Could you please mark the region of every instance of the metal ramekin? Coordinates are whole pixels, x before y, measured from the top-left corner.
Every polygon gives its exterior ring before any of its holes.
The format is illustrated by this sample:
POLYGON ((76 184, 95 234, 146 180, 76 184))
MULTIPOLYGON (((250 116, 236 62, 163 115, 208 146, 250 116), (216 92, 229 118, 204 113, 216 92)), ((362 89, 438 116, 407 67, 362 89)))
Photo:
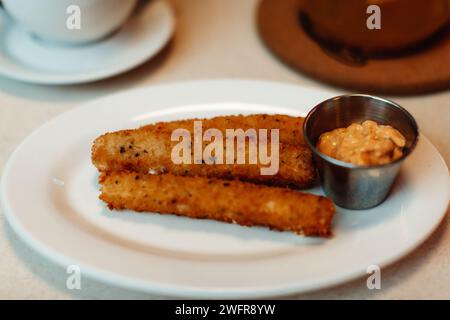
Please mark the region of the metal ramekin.
POLYGON ((313 152, 314 160, 317 167, 324 192, 339 206, 350 209, 367 209, 378 205, 385 200, 399 171, 401 164, 413 150, 417 143, 419 135, 418 127, 415 120, 409 112, 394 102, 384 99, 368 95, 353 94, 355 95, 342 95, 322 102, 311 110, 304 121, 304 134, 305 140, 313 152), (406 140, 406 145, 402 157, 388 164, 368 166, 359 166, 334 159, 320 152, 316 147, 320 135, 333 129, 347 127, 353 123, 360 123, 366 120, 372 120, 380 124, 390 125, 402 133, 406 140))

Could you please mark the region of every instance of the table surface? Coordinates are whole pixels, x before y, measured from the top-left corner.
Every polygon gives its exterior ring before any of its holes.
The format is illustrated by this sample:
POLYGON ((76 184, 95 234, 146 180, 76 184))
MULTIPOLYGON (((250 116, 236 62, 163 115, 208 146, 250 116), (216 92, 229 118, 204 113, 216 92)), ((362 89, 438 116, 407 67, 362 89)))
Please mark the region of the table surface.
MULTIPOLYGON (((258 0, 171 0, 177 19, 177 30, 174 38, 167 48, 153 60, 130 72, 111 79, 91 84, 64 87, 24 84, 0 77, 0 167, 3 167, 12 151, 29 133, 49 119, 88 100, 121 90, 155 84, 197 79, 230 78, 264 79, 294 83, 309 87, 327 87, 291 70, 273 57, 262 44, 256 32, 254 18, 258 0)), ((450 298, 450 236, 448 213, 440 226, 426 242, 402 260, 382 270, 382 289, 368 291, 365 277, 337 287, 293 296, 288 298, 313 299, 407 299, 450 298)), ((66 285, 66 271, 30 249, 12 230, 0 213, 0 299, 133 299, 164 298, 110 286, 88 278, 83 278, 81 290, 67 290, 66 285)), ((408 97, 391 97, 400 103, 415 116, 423 132, 440 151, 446 162, 450 166, 450 90, 436 94, 408 97)))

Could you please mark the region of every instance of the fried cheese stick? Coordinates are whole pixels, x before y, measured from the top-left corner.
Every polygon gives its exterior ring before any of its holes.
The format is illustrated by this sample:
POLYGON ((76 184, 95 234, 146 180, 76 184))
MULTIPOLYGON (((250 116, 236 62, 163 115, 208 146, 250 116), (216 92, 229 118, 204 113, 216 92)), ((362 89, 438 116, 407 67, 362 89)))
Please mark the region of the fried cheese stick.
POLYGON ((236 180, 230 181, 200 177, 186 177, 169 174, 153 175, 122 171, 102 173, 99 179, 101 186, 101 192, 100 199, 107 203, 109 209, 129 209, 141 212, 145 211, 172 214, 200 219, 210 219, 247 226, 262 226, 281 231, 291 231, 308 236, 317 236, 326 237, 331 235, 331 222, 336 209, 333 204, 328 198, 299 192, 290 189, 257 185, 236 180))
MULTIPOLYGON (((279 147, 279 167, 276 175, 261 175, 261 169, 269 167, 258 162, 254 164, 236 164, 237 152, 235 152, 235 161, 228 165, 224 158, 222 164, 183 164, 175 164, 172 159, 172 150, 178 141, 171 141, 171 132, 180 126, 192 131, 193 120, 185 120, 175 123, 173 122, 163 123, 134 130, 124 130, 105 134, 95 140, 92 149, 92 161, 99 171, 118 171, 125 170, 143 173, 154 172, 161 173, 165 172, 180 175, 212 177, 226 179, 239 179, 252 182, 281 186, 287 186, 302 188, 311 186, 315 179, 315 172, 312 160, 312 154, 309 148, 302 143, 292 144, 280 142, 279 147)), ((229 126, 226 122, 235 124, 249 118, 241 116, 215 118, 211 123, 224 130, 229 126)), ((277 122, 277 118, 281 123, 285 116, 272 116, 271 120, 265 122, 277 122)), ((249 144, 246 143, 245 158, 249 160, 249 144)), ((251 121, 257 121, 258 118, 267 119, 262 116, 250 116, 251 121)), ((203 147, 210 142, 203 142, 203 147)), ((296 120, 289 120, 293 124, 296 120)))
MULTIPOLYGON (((177 175, 213 177, 232 180, 236 178, 246 181, 282 186, 288 186, 300 188, 312 186, 315 176, 311 151, 305 146, 279 145, 279 165, 278 172, 274 175, 261 175, 261 168, 268 167, 259 163, 255 164, 208 164, 204 163, 200 164, 174 164, 171 157, 171 152, 175 142, 170 141, 170 135, 163 133, 147 133, 128 131, 124 131, 114 134, 108 134, 97 139, 94 144, 92 154, 93 163, 99 171, 119 171, 124 170, 145 173, 172 173, 177 175)), ((248 156, 248 147, 246 152, 248 156)))
POLYGON ((207 119, 190 119, 166 122, 160 122, 141 127, 140 130, 156 130, 154 129, 172 131, 178 128, 186 129, 192 131, 194 120, 201 120, 204 130, 215 128, 223 132, 227 129, 235 129, 242 128, 244 131, 252 128, 256 130, 261 129, 280 129, 280 136, 279 141, 282 143, 286 143, 296 145, 304 143, 303 134, 303 124, 304 118, 278 114, 274 115, 262 114, 255 114, 253 115, 240 115, 220 116, 207 119))

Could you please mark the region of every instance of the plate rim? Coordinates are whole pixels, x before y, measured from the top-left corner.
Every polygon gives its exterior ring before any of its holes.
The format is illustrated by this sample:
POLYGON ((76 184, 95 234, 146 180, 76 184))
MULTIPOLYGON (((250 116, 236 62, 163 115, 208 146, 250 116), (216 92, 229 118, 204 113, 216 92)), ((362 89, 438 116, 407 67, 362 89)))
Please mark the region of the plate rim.
MULTIPOLYGON (((210 288, 193 288, 192 286, 163 284, 151 280, 151 289, 148 280, 142 280, 122 275, 85 264, 79 264, 89 277, 117 286, 134 289, 143 292, 180 297, 215 298, 258 298, 282 296, 313 291, 337 285, 364 275, 357 271, 348 273, 344 276, 332 279, 326 279, 308 287, 297 283, 289 286, 283 285, 279 286, 259 287, 257 291, 253 288, 239 290, 227 288, 227 292, 210 288)), ((117 95, 127 95, 134 94, 139 91, 156 90, 160 87, 177 86, 189 84, 200 86, 213 83, 217 86, 228 85, 234 86, 246 84, 286 86, 296 88, 300 87, 292 83, 287 83, 271 81, 250 80, 216 79, 214 80, 199 80, 195 81, 167 83, 117 92, 111 95, 104 96, 82 104, 78 107, 62 113, 49 120, 30 133, 16 148, 9 158, 4 168, 0 183, 0 197, 2 208, 9 224, 16 233, 31 247, 39 254, 62 266, 70 264, 71 257, 47 247, 38 240, 18 222, 13 211, 9 206, 6 196, 6 186, 8 173, 16 155, 24 144, 36 133, 53 122, 59 121, 60 117, 66 117, 73 112, 77 113, 84 109, 90 109, 91 105, 99 103, 99 101, 113 98, 117 95)), ((448 177, 448 184, 447 207, 443 203, 443 208, 439 209, 440 215, 428 232, 412 245, 400 253, 392 256, 378 265, 386 266, 400 259, 408 254, 423 243, 437 228, 446 214, 450 192, 450 177, 448 177)), ((433 148, 441 163, 448 169, 444 159, 437 149, 423 134, 421 138, 433 148)), ((325 94, 330 92, 321 89, 302 87, 307 90, 325 94)))

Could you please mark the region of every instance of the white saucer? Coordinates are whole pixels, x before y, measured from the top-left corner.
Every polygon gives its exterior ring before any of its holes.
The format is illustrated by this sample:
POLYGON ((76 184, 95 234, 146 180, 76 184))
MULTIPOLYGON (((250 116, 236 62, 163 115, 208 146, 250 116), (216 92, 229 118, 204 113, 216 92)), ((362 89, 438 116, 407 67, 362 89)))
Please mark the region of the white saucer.
MULTIPOLYGON (((304 238, 288 232, 276 232, 263 228, 249 228, 213 221, 192 219, 168 215, 110 212, 98 198, 98 173, 90 159, 92 140, 105 132, 134 127, 158 121, 232 114, 273 113, 305 115, 315 104, 330 97, 330 93, 299 86, 257 81, 229 81, 215 80, 155 86, 126 92, 103 98, 58 116, 31 134, 14 152, 5 168, 0 187, 2 208, 12 227, 32 248, 65 267, 74 264, 80 266, 82 274, 121 286, 164 295, 201 298, 232 298, 277 296, 327 287, 364 275, 368 267, 374 264, 382 267, 406 255, 428 237, 444 217, 449 201, 450 190, 448 170, 445 163, 433 145, 422 135, 416 149, 402 166, 401 174, 387 200, 377 207, 362 211, 352 211, 338 208, 333 224, 334 236, 330 239, 304 238)), ((314 193, 323 193, 319 187, 306 191, 314 193)), ((366 279, 361 279, 361 285, 365 285, 366 279)))
POLYGON ((94 81, 110 77, 127 71, 141 64, 159 52, 169 40, 174 30, 175 21, 171 7, 164 1, 153 1, 137 11, 119 31, 102 41, 92 44, 77 46, 65 46, 46 43, 26 32, 9 18, 0 7, 0 75, 21 81, 45 84, 53 84, 57 85, 81 83, 94 81))

